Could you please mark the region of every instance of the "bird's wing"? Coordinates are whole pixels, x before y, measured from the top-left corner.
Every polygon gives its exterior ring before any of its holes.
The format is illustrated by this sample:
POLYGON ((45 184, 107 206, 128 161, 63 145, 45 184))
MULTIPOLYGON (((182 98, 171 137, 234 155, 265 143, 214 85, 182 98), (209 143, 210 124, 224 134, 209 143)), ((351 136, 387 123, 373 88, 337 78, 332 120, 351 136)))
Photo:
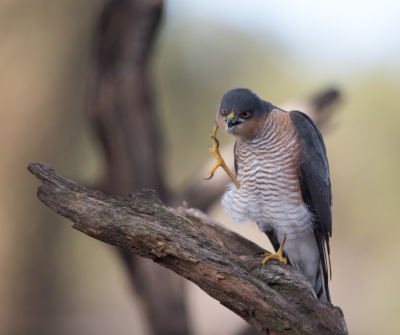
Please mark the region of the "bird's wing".
POLYGON ((238 173, 238 167, 236 159, 236 143, 235 141, 234 150, 234 165, 236 176, 238 173))
POLYGON ((300 183, 303 200, 314 215, 314 230, 323 267, 326 286, 328 277, 328 263, 330 271, 329 244, 329 239, 332 235, 332 214, 331 210, 332 204, 332 198, 330 177, 325 145, 321 133, 310 117, 298 111, 291 111, 289 115, 296 129, 301 140, 302 160, 300 164, 300 183))

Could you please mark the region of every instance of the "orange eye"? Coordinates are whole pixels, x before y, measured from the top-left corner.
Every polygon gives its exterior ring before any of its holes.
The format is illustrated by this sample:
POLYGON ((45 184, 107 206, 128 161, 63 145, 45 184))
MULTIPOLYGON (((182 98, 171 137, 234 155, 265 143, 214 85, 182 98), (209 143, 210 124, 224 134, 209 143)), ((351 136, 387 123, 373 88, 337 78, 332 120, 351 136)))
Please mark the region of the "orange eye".
POLYGON ((250 112, 248 111, 241 113, 241 117, 242 117, 246 118, 250 116, 250 112))
POLYGON ((226 114, 225 110, 222 110, 221 113, 225 115, 226 114))

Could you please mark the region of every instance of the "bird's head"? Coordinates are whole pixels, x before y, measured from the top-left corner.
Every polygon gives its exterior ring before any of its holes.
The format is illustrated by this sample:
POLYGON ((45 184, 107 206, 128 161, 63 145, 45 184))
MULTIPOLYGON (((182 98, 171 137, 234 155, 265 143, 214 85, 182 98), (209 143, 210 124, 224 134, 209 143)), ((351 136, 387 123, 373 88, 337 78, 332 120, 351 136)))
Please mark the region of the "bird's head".
POLYGON ((257 94, 246 88, 236 88, 228 91, 224 94, 219 105, 217 115, 217 123, 220 128, 227 133, 243 139, 250 139, 255 137, 260 130, 260 123, 268 115, 269 109, 266 102, 259 98, 257 94))

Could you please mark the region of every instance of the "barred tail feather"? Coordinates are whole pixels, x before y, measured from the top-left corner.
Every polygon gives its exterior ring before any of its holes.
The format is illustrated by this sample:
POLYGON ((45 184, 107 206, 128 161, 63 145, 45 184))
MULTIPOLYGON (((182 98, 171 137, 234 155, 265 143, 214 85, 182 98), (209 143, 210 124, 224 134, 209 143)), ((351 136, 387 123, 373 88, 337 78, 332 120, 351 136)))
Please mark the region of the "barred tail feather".
POLYGON ((330 297, 329 289, 327 283, 328 278, 324 274, 322 261, 321 260, 320 265, 317 273, 315 285, 314 289, 317 295, 318 300, 321 302, 331 302, 330 297))

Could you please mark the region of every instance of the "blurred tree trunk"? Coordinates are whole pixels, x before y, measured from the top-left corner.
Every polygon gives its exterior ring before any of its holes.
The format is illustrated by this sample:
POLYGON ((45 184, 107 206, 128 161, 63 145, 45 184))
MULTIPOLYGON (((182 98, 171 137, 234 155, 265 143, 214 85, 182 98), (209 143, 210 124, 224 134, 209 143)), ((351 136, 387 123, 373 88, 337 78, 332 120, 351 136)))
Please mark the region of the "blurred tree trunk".
MULTIPOLYGON (((153 188, 164 202, 170 203, 171 195, 166 188, 161 171, 161 152, 160 137, 161 131, 153 102, 148 73, 148 61, 156 30, 161 18, 163 4, 161 0, 112 0, 105 5, 99 20, 94 58, 91 70, 89 82, 88 111, 105 153, 105 174, 99 188, 107 194, 126 197, 128 193, 138 191, 144 188, 153 188)), ((148 324, 153 334, 162 335, 190 334, 185 298, 184 284, 182 278, 146 259, 140 258, 132 254, 122 253, 130 273, 132 285, 137 293, 141 297, 148 324)))
MULTIPOLYGON (((84 95, 80 84, 86 63, 86 46, 89 41, 88 27, 92 25, 91 16, 98 8, 98 0, 83 5, 76 0, 68 1, 45 1, 32 2, 14 1, 1 1, 0 8, 2 37, 0 43, 1 55, 0 60, 1 114, 0 118, 1 156, 0 179, 1 190, 0 201, 0 335, 63 335, 69 333, 64 321, 77 323, 77 314, 70 313, 70 306, 79 306, 79 302, 71 304, 73 298, 70 294, 71 277, 66 275, 70 269, 63 255, 68 252, 64 247, 68 230, 61 226, 56 227, 55 223, 64 221, 46 208, 37 203, 37 199, 28 190, 35 190, 37 183, 32 181, 25 168, 26 162, 37 160, 51 162, 65 173, 72 174, 80 169, 80 164, 75 164, 78 150, 76 142, 76 133, 72 136, 73 130, 78 129, 78 137, 83 123, 82 110, 84 95)), ((81 324, 74 326, 75 335, 84 333, 81 324)))

